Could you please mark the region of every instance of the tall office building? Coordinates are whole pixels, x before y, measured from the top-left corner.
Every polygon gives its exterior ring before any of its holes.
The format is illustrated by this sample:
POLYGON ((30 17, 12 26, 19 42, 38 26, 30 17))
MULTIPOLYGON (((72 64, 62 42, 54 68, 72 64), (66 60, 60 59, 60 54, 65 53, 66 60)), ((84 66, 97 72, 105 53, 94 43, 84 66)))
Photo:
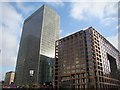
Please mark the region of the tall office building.
POLYGON ((98 32, 93 28, 91 26, 89 29, 83 30, 80 31, 63 38, 56 41, 56 47, 55 66, 55 88, 120 88, 120 52, 107 40, 98 32))
POLYGON ((51 74, 52 71, 48 71, 48 70, 52 70, 50 68, 52 68, 51 65, 54 59, 53 59, 55 55, 55 42, 58 38, 59 40, 59 35, 60 19, 59 15, 53 10, 47 6, 45 5, 44 5, 36 11, 24 21, 23 30, 21 38, 20 44, 17 61, 15 75, 15 84, 18 85, 34 84, 41 85, 45 82, 52 80, 48 78, 53 78, 53 75, 47 75, 50 74, 51 74), (47 68, 48 73, 45 70, 46 67, 49 67, 47 68), (52 77, 47 77, 50 76, 52 77), (45 65, 49 65, 47 66, 45 65), (50 65, 50 67, 49 66, 50 65))

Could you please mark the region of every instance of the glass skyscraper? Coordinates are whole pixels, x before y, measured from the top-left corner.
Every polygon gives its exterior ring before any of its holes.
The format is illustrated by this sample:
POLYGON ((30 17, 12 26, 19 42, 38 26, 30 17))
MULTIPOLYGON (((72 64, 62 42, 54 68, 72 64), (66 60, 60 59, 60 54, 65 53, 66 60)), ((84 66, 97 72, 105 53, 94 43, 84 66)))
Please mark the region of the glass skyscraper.
POLYGON ((20 44, 17 61, 15 75, 15 84, 18 85, 27 85, 31 83, 32 84, 42 85, 45 81, 48 81, 53 80, 53 75, 50 74, 53 73, 51 70, 54 59, 55 53, 55 42, 58 38, 59 40, 59 35, 60 19, 59 15, 53 10, 47 6, 45 5, 44 5, 36 11, 24 21, 23 30, 21 38, 20 44), (32 77, 29 75, 31 69, 33 74, 32 77), (48 67, 48 68, 46 71, 45 69, 48 67), (50 76, 52 77, 47 77, 50 76), (50 64, 50 68, 49 66, 50 64), (48 74, 50 75, 47 75, 48 74))

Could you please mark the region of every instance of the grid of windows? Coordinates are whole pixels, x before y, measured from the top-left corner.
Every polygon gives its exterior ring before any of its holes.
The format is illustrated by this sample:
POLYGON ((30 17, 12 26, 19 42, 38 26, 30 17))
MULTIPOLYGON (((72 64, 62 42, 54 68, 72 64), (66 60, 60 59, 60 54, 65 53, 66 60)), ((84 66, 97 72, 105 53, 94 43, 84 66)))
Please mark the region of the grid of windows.
MULTIPOLYGON (((58 59, 54 62, 58 62, 58 68, 55 69, 55 73, 56 71, 58 72, 55 76, 58 78, 56 79, 55 80, 55 87, 64 87, 63 85, 67 84, 68 87, 75 88, 94 88, 113 87, 119 87, 119 85, 120 81, 118 79, 110 77, 110 76, 111 75, 106 72, 110 72, 110 60, 108 60, 108 56, 106 56, 106 53, 110 53, 109 54, 114 56, 117 62, 118 62, 118 56, 119 52, 109 43, 105 41, 108 41, 93 28, 90 27, 90 28, 78 32, 61 39, 56 42, 57 43, 59 43, 56 46, 56 50, 58 50, 58 54, 56 55, 56 59, 58 59), (68 79, 62 79, 62 77, 69 77, 69 82, 64 84, 68 79), (111 85, 106 85, 106 83, 108 83, 111 85), (59 84, 60 83, 61 83, 63 84, 59 84), (106 70, 108 71, 105 71, 106 70)), ((118 69, 120 69, 118 63, 117 65, 118 69)))

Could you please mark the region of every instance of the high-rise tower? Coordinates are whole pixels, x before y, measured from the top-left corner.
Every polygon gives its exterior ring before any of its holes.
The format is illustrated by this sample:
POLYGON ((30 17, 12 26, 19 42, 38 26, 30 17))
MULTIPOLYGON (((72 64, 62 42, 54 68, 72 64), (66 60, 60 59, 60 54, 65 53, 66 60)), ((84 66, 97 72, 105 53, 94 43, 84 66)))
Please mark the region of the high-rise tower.
MULTIPOLYGON (((47 81, 49 77, 50 79, 49 74, 52 72, 50 71, 49 71, 50 73, 44 73, 45 67, 46 69, 45 64, 46 65, 50 65, 55 55, 55 42, 58 38, 59 40, 59 34, 60 18, 58 14, 53 10, 47 6, 45 5, 44 5, 40 8, 30 16, 24 21, 23 30, 21 38, 20 44, 17 61, 15 75, 15 84, 19 85, 23 85, 31 83, 34 84, 42 84, 46 79, 47 81), (30 73, 32 73, 33 74, 31 78, 30 73), (45 65, 43 65, 44 63, 45 65), (47 64, 46 63, 47 61, 47 64)), ((50 70, 52 69, 47 69, 50 70)), ((51 77, 52 79, 52 76, 51 77)))

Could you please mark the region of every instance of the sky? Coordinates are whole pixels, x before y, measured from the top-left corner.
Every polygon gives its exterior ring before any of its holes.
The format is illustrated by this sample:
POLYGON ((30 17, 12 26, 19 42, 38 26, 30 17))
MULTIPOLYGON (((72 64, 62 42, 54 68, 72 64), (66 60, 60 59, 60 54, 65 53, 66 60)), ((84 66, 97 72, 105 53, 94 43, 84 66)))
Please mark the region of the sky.
POLYGON ((24 20, 39 8, 44 4, 48 5, 51 8, 57 12, 60 16, 60 38, 64 37, 68 35, 81 30, 92 26, 106 38, 117 48, 118 48, 118 29, 120 26, 119 24, 118 26, 118 3, 116 2, 108 2, 108 0, 104 0, 103 2, 100 2, 100 0, 95 1, 97 0, 90 1, 86 0, 79 2, 60 2, 35 2, 17 2, 14 0, 14 2, 9 2, 9 0, 6 2, 1 2, 0 5, 0 49, 1 49, 0 56, 0 62, 1 60, 0 67, 1 68, 0 75, 0 80, 4 80, 5 72, 11 71, 15 71, 17 57, 19 46, 22 30, 24 20))

